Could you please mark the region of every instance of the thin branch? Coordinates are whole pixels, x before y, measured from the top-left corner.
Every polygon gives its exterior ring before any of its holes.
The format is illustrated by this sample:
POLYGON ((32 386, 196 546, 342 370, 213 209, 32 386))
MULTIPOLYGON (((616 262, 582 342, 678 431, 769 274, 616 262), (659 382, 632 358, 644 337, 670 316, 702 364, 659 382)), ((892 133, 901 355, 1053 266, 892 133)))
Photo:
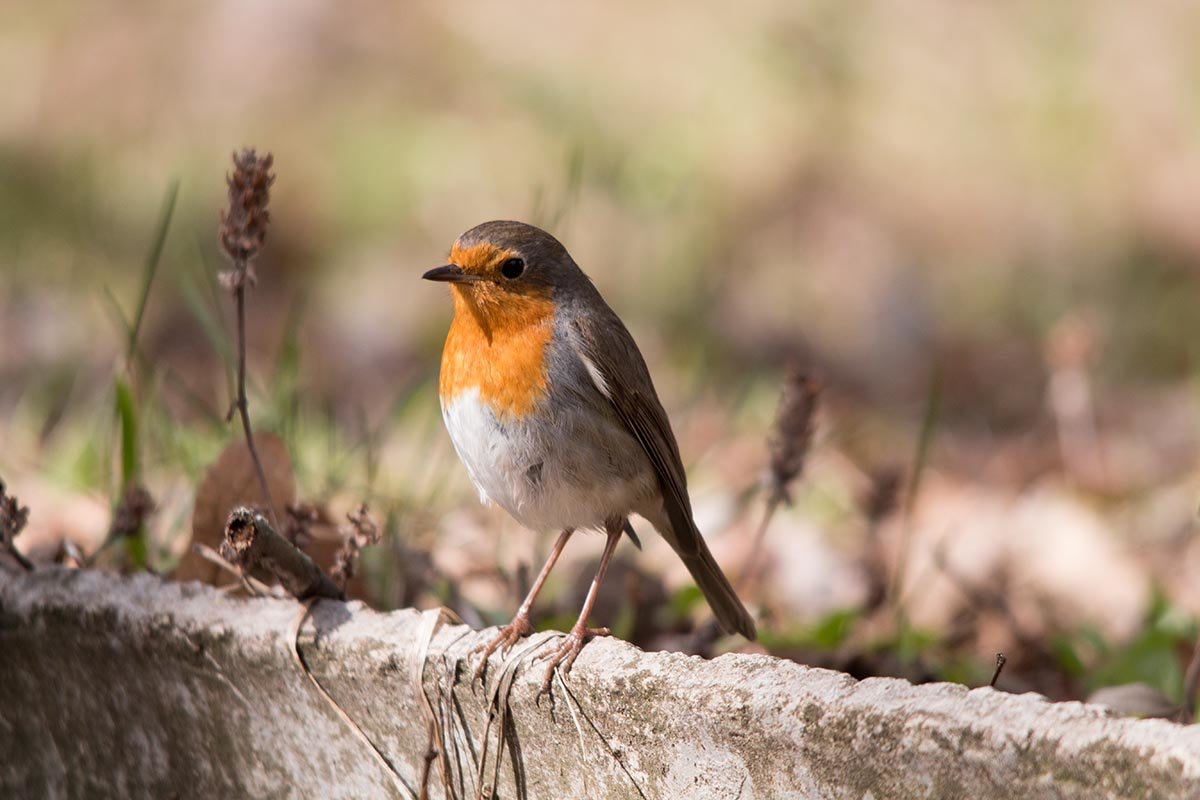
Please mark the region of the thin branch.
POLYGON ((277 532, 263 516, 244 506, 238 506, 231 513, 226 525, 224 539, 220 549, 221 556, 247 572, 259 567, 270 573, 294 596, 301 600, 313 597, 321 597, 340 600, 345 598, 343 592, 310 558, 277 532))

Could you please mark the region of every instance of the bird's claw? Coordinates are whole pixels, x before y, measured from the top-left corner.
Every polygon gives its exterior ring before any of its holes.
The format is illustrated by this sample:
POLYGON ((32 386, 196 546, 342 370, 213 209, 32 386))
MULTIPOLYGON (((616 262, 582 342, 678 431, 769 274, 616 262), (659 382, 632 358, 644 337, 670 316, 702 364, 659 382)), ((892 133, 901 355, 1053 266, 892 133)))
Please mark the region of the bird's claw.
POLYGON ((482 681, 486 674, 489 659, 498 648, 503 656, 522 638, 531 634, 534 630, 527 613, 519 612, 511 622, 500 628, 496 636, 485 645, 480 645, 473 650, 471 654, 482 653, 471 681, 482 681))
POLYGON ((551 687, 556 668, 561 670, 561 674, 565 677, 570 671, 574 663, 585 644, 593 638, 610 635, 610 629, 605 627, 598 628, 576 627, 556 647, 539 655, 536 660, 540 661, 544 660, 549 661, 543 681, 535 702, 540 702, 541 697, 551 695, 551 687))

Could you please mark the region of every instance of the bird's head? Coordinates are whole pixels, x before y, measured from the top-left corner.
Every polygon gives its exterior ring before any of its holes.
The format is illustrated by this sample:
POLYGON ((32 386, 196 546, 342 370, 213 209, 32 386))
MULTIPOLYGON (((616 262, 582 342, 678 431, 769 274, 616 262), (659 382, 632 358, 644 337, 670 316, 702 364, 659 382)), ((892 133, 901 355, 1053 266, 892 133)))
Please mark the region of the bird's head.
POLYGON ((548 233, 532 225, 513 221, 493 221, 483 223, 462 234, 451 248, 447 264, 428 271, 421 277, 427 280, 451 283, 454 290, 456 309, 464 305, 484 321, 499 322, 514 314, 525 316, 536 307, 553 306, 553 295, 581 280, 587 280, 561 243, 548 233))

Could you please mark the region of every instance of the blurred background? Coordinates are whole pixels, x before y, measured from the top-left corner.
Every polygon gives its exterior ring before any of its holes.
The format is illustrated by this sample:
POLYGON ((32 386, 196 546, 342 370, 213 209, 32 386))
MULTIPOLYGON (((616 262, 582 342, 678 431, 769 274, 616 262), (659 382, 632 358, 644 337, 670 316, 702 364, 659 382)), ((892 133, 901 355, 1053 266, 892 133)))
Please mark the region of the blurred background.
MULTIPOLYGON (((1143 681, 1180 705, 1200 607, 1196 404, 1200 285, 1200 7, 1188 2, 861 2, 635 3, 217 2, 197 6, 0 4, 0 476, 32 513, 18 544, 37 560, 86 560, 109 539, 124 489, 135 477, 155 501, 135 548, 104 546, 98 564, 183 571, 192 539, 204 541, 248 478, 212 464, 241 431, 225 421, 237 348, 215 231, 233 149, 251 145, 276 157, 270 228, 248 303, 250 412, 262 436, 278 435, 279 495, 304 505, 316 538, 338 542, 337 524, 363 500, 381 520, 386 538, 367 552, 353 592, 379 607, 447 604, 476 626, 506 621, 550 543, 479 504, 441 426, 435 379, 451 306, 444 288, 419 281, 462 231, 488 218, 523 218, 558 236, 636 335, 679 436, 701 529, 764 621, 760 644, 717 638, 683 568, 643 522, 644 554, 623 547, 595 620, 641 645, 707 653, 752 649, 863 674, 987 683, 999 650, 1009 657, 1000 687, 1080 699, 1099 687, 1143 681), (823 386, 804 470, 756 551, 772 425, 789 364, 823 386)), ((577 537, 544 594, 538 625, 562 627, 572 622, 602 540, 577 537)))

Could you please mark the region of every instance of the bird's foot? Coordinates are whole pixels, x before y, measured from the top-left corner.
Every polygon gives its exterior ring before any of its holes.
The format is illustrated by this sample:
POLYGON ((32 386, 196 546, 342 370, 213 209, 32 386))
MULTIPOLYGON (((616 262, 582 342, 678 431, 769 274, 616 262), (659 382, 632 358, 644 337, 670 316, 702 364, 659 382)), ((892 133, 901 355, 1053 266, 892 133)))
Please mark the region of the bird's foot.
POLYGON ((488 644, 477 647, 472 653, 481 653, 480 659, 473 676, 473 681, 482 681, 486 674, 488 662, 492 655, 498 648, 503 656, 522 638, 531 634, 534 630, 527 611, 521 609, 514 617, 511 622, 501 628, 497 634, 488 644))
POLYGON ((538 656, 538 660, 548 660, 548 664, 540 690, 537 697, 538 702, 542 696, 551 694, 551 686, 556 669, 560 669, 563 678, 569 673, 575 661, 585 644, 593 638, 610 635, 610 628, 589 628, 583 625, 576 625, 557 647, 538 656))

